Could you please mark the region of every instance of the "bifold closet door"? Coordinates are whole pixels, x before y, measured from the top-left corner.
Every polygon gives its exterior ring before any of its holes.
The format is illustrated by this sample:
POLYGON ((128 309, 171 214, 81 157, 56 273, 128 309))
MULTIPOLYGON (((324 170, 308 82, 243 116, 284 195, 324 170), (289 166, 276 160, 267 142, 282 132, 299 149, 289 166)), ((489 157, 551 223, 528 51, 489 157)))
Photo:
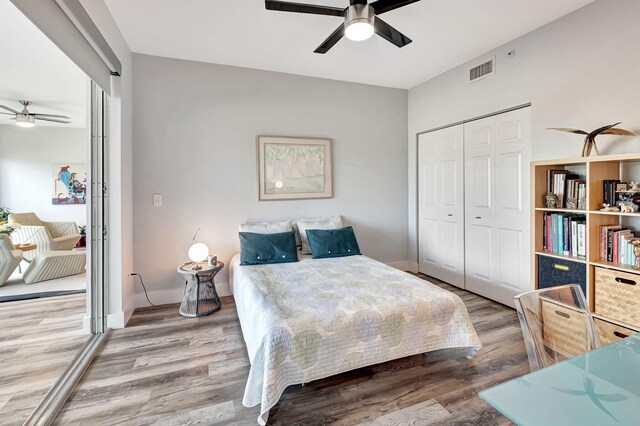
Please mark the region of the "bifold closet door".
POLYGON ((463 125, 444 129, 419 135, 418 140, 418 158, 419 252, 419 271, 464 289, 464 182, 463 125))
POLYGON ((509 306, 514 306, 514 296, 530 289, 530 216, 529 203, 530 122, 530 107, 471 122, 464 124, 465 174, 465 257, 466 289, 509 306))

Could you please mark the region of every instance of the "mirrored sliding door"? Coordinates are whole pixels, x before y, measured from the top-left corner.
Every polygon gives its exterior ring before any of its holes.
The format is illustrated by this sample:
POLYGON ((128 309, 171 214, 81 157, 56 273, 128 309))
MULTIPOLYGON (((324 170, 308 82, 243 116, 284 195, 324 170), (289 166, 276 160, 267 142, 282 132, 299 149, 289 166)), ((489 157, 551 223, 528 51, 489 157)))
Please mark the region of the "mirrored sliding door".
MULTIPOLYGON (((3 59, 0 68, 0 362, 0 424, 50 425, 109 333, 105 323, 106 315, 107 233, 108 189, 106 173, 108 162, 108 94, 91 80, 59 44, 43 33, 28 9, 34 3, 0 1, 0 54, 3 59)), ((38 8, 57 7, 53 0, 38 1, 38 8)))

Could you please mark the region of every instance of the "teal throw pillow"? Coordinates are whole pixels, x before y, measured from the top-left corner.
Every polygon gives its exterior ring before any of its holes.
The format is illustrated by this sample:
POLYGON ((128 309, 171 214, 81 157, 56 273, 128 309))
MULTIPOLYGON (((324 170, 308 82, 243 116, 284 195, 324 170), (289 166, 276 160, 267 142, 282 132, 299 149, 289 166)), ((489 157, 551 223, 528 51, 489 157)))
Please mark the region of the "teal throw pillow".
POLYGON ((361 254, 352 226, 342 228, 321 230, 306 230, 306 232, 313 259, 324 258, 330 258, 357 255, 361 254))
POLYGON ((240 259, 240 265, 253 265, 279 263, 298 262, 297 249, 294 232, 290 231, 286 232, 269 234, 262 234, 246 232, 239 232, 241 250, 240 259))

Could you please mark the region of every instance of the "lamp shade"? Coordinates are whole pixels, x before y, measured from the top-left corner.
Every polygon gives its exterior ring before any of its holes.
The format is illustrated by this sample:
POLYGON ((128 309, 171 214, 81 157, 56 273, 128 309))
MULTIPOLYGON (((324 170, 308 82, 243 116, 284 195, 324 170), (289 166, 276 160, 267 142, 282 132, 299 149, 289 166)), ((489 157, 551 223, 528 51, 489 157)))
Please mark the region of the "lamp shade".
POLYGON ((362 41, 367 39, 371 37, 374 33, 374 28, 372 24, 368 21, 358 21, 347 23, 345 33, 346 37, 351 40, 356 41, 362 41))
POLYGON ((28 128, 32 128, 35 127, 35 116, 30 114, 21 114, 21 113, 16 115, 16 125, 20 127, 28 128))
POLYGON ((188 251, 188 255, 189 259, 193 262, 202 262, 206 260, 209 254, 209 249, 205 244, 201 243, 195 243, 190 247, 188 251))
POLYGON ((349 39, 355 41, 361 41, 370 38, 374 33, 374 26, 373 26, 375 15, 374 10, 370 5, 358 3, 352 4, 348 9, 345 18, 345 36, 349 39))

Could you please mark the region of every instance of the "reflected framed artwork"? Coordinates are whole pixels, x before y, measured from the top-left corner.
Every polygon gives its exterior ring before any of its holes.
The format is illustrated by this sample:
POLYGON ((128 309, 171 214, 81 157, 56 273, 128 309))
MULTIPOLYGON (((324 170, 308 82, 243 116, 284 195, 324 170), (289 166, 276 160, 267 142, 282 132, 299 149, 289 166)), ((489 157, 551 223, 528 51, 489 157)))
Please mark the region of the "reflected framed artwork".
POLYGON ((323 138, 268 136, 257 136, 259 200, 280 200, 326 198, 332 198, 332 140, 323 138))
POLYGON ((63 205, 86 204, 86 187, 87 171, 86 164, 75 164, 64 163, 62 164, 53 164, 53 182, 52 205, 63 205))

